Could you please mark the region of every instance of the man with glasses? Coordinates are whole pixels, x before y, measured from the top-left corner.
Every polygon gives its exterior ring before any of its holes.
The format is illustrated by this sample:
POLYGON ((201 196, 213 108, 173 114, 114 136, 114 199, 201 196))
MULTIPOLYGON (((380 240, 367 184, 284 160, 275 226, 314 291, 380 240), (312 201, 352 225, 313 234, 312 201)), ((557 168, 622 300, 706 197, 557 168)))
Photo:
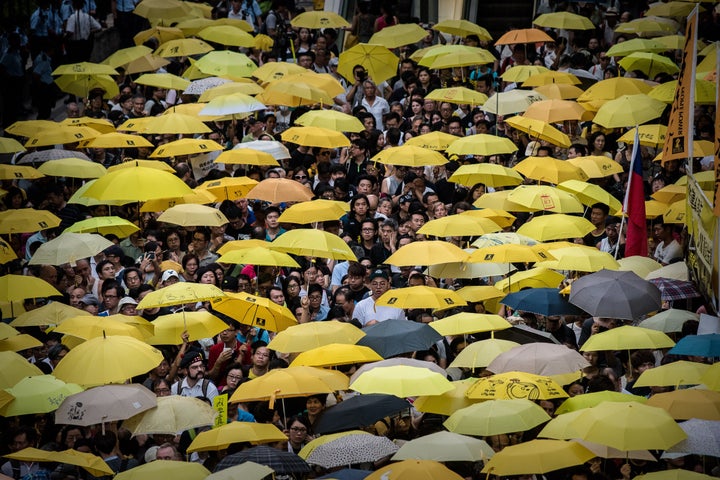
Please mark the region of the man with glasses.
POLYGON ((119 304, 120 298, 124 297, 125 293, 119 282, 114 280, 104 280, 101 289, 101 294, 103 305, 106 309, 98 314, 101 316, 110 316, 119 313, 119 304))
POLYGON ((210 251, 210 247, 211 231, 206 227, 198 227, 192 235, 192 243, 193 251, 199 260, 199 267, 203 267, 209 265, 217 260, 218 256, 210 251))
POLYGON ((390 319, 407 320, 403 310, 398 308, 383 306, 376 306, 377 299, 390 289, 390 283, 388 271, 377 267, 369 276, 371 292, 371 296, 357 303, 354 312, 354 316, 360 323, 363 327, 370 326, 390 319))
POLYGON ((212 403, 213 399, 219 394, 217 387, 209 379, 205 378, 206 369, 204 356, 201 351, 193 350, 189 350, 183 357, 180 363, 180 370, 186 370, 186 377, 174 383, 171 387, 171 392, 174 394, 189 397, 205 397, 212 403))
POLYGON ((301 298, 302 314, 299 323, 307 323, 313 321, 321 321, 326 319, 329 311, 329 307, 323 304, 323 289, 318 283, 314 283, 308 286, 308 294, 301 298))
POLYGON ((216 382, 218 387, 224 386, 226 377, 226 367, 234 363, 241 361, 247 348, 247 345, 238 341, 237 334, 239 323, 231 319, 228 323, 227 328, 218 335, 219 341, 210 348, 208 358, 208 377, 216 382))

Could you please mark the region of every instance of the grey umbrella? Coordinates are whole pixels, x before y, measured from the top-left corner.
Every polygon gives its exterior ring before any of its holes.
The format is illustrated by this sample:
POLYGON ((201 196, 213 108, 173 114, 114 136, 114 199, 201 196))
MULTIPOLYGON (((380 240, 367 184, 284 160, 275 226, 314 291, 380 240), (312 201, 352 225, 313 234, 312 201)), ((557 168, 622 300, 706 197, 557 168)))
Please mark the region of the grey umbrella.
POLYGON ((641 278, 633 272, 627 271, 612 271, 604 269, 598 272, 585 276, 573 282, 569 301, 594 316, 601 317, 631 320, 638 319, 647 313, 660 310, 662 305, 660 291, 655 285, 641 278))
POLYGON ((225 457, 219 462, 214 471, 216 473, 223 470, 249 461, 272 468, 278 474, 302 474, 310 472, 310 467, 304 460, 294 453, 282 451, 275 448, 261 445, 225 457))
POLYGON ((28 153, 21 157, 16 163, 19 164, 43 163, 47 161, 68 158, 77 158, 88 161, 92 161, 88 156, 81 152, 61 149, 47 149, 45 150, 40 150, 28 153))
POLYGON ((325 468, 332 468, 368 462, 374 462, 386 456, 394 454, 400 448, 387 438, 368 434, 350 434, 327 443, 319 445, 307 456, 307 462, 325 468))
POLYGON ((716 421, 693 419, 677 424, 687 433, 687 438, 669 449, 668 452, 675 452, 700 455, 706 455, 716 457, 720 457, 720 421, 716 421))

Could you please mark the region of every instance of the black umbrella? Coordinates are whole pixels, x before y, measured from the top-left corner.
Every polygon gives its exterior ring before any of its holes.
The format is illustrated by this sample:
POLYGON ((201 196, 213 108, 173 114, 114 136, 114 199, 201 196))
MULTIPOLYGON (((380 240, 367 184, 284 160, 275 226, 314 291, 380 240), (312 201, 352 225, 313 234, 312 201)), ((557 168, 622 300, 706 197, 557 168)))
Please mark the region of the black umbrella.
POLYGON ((568 302, 566 298, 562 296, 557 288, 533 288, 511 293, 499 302, 514 309, 546 316, 569 315, 583 315, 583 310, 568 302))
POLYGON ((435 343, 443 338, 437 331, 425 324, 404 320, 387 320, 364 329, 366 336, 360 339, 356 344, 370 347, 383 357, 387 358, 404 353, 425 350, 435 343))
POLYGON ((219 462, 214 471, 217 472, 249 461, 270 467, 274 470, 276 474, 300 474, 309 473, 311 470, 310 466, 300 457, 294 453, 283 451, 270 447, 260 445, 225 457, 219 462))
POLYGON ((550 333, 538 330, 525 325, 516 325, 511 328, 494 332, 494 338, 511 341, 522 344, 534 343, 535 342, 554 343, 559 344, 560 342, 553 337, 550 333))
POLYGON ((660 310, 662 305, 660 290, 650 282, 643 279, 631 271, 613 271, 605 269, 580 278, 572 283, 569 301, 594 316, 630 320, 640 319, 644 314, 660 310))
POLYGON ((356 395, 325 410, 313 429, 315 433, 324 434, 360 428, 372 424, 385 417, 394 415, 411 406, 405 399, 401 399, 392 395, 376 394, 356 395))

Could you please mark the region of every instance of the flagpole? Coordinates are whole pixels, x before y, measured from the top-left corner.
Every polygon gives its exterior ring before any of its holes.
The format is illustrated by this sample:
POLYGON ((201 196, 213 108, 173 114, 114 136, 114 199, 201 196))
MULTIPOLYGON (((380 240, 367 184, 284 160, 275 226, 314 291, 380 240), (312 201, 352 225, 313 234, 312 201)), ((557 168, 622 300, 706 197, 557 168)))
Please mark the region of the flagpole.
POLYGON ((635 125, 635 136, 629 169, 628 182, 623 202, 623 214, 621 220, 620 228, 618 234, 618 242, 615 249, 614 258, 617 259, 620 247, 620 241, 626 221, 629 195, 631 187, 631 184, 633 177, 634 162, 636 161, 636 155, 640 147, 639 136, 639 125, 635 125))

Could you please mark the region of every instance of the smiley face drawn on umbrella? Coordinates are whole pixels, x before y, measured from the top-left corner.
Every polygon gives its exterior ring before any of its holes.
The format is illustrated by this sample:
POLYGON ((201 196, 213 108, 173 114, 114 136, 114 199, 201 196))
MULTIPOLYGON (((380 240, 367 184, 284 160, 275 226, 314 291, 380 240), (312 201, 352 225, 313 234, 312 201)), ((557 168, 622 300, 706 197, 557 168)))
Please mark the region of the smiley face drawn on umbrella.
POLYGON ((520 399, 537 400, 540 395, 539 387, 532 383, 519 381, 518 379, 511 379, 506 386, 506 392, 507 398, 516 399, 520 399))

